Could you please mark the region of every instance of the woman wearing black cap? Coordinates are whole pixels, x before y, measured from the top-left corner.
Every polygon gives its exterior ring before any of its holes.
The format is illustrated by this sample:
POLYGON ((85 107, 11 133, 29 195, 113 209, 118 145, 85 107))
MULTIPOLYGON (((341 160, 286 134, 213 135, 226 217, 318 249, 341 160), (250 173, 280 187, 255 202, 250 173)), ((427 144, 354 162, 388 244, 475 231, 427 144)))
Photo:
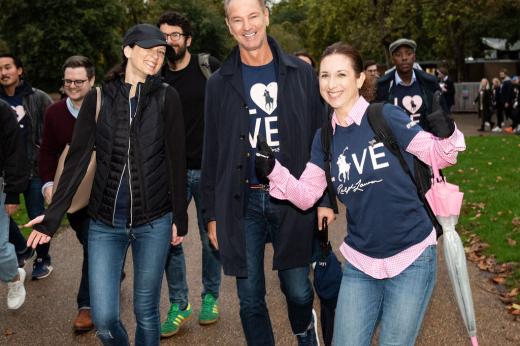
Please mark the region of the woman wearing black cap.
POLYGON ((176 90, 162 83, 158 75, 168 47, 163 35, 155 26, 141 23, 129 29, 123 40, 123 60, 119 69, 109 76, 102 87, 100 112, 96 121, 96 90, 88 94, 80 111, 62 176, 52 202, 45 214, 31 221, 27 226, 34 226, 27 243, 33 247, 49 241, 58 228, 87 169, 92 152, 96 151, 96 170, 89 203, 89 213, 92 219, 89 230, 89 278, 92 313, 99 337, 104 345, 129 345, 128 335, 120 320, 120 279, 128 246, 132 248, 134 279, 134 310, 137 323, 135 345, 160 345, 160 331, 159 300, 163 272, 170 242, 175 245, 182 241, 187 229, 184 127, 180 100, 176 90))

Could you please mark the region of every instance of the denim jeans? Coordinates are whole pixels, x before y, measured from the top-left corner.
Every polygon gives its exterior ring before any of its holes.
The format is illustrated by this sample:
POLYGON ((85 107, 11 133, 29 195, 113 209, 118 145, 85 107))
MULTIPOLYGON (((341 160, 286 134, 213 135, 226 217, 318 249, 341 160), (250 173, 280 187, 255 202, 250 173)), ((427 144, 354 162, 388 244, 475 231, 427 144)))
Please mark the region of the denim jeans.
POLYGON ((79 290, 78 289, 77 300, 78 309, 85 308, 90 308, 89 282, 88 281, 88 232, 90 220, 87 212, 87 208, 84 208, 73 213, 66 213, 71 227, 75 232, 77 238, 83 249, 83 253, 82 272, 79 290))
MULTIPOLYGON (((202 277, 203 289, 201 295, 202 298, 206 293, 210 293, 218 299, 221 280, 221 263, 218 256, 218 252, 211 247, 207 234, 207 228, 204 224, 202 217, 200 202, 200 170, 187 170, 187 197, 188 203, 194 198, 197 215, 198 226, 202 248, 202 277)), ((170 303, 178 303, 182 310, 188 305, 188 289, 186 277, 186 270, 185 259, 182 244, 175 246, 171 245, 165 270, 168 284, 170 303)))
MULTIPOLYGON (((23 192, 28 216, 30 220, 31 220, 40 215, 44 214, 44 199, 41 191, 42 187, 42 180, 38 177, 32 177, 29 181, 27 189, 23 192)), ((26 248, 26 241, 19 229, 16 223, 12 221, 9 226, 9 241, 14 244, 17 251, 20 252, 26 248)), ((43 259, 46 263, 50 263, 51 257, 50 259, 49 253, 50 243, 38 245, 36 249, 37 257, 43 259)))
POLYGON ((381 327, 379 338, 379 345, 392 345, 413 346, 420 329, 422 321, 432 293, 436 278, 436 245, 428 247, 411 265, 397 276, 386 279, 375 279, 357 269, 348 263, 344 267, 343 276, 337 305, 334 329, 333 344, 339 346, 369 346, 378 322, 381 327))
POLYGON ((144 345, 148 346, 159 345, 160 341, 160 321, 159 306, 162 277, 171 238, 172 213, 169 213, 144 225, 130 229, 126 228, 124 223, 116 223, 115 228, 98 221, 91 220, 88 235, 88 246, 90 299, 94 324, 97 329, 97 335, 104 345, 111 345, 118 346, 129 345, 128 335, 120 319, 120 281, 127 250, 130 245, 132 249, 134 280, 134 294, 133 298, 134 312, 137 324, 135 338, 135 346, 144 345))
POLYGON ((8 240, 9 236, 9 217, 6 212, 5 207, 5 195, 3 192, 3 179, 0 177, 0 281, 9 282, 18 274, 18 263, 14 247, 8 240))
MULTIPOLYGON (((245 217, 245 236, 248 277, 237 277, 237 290, 240 302, 240 315, 243 328, 248 345, 274 345, 274 337, 265 298, 266 290, 265 286, 264 259, 265 245, 269 238, 275 243, 281 223, 281 208, 269 195, 267 191, 251 189, 249 193, 245 217)), ((309 266, 301 267, 278 271, 282 291, 285 295, 288 308, 288 317, 294 334, 304 333, 312 320, 313 290, 309 278, 309 266)))

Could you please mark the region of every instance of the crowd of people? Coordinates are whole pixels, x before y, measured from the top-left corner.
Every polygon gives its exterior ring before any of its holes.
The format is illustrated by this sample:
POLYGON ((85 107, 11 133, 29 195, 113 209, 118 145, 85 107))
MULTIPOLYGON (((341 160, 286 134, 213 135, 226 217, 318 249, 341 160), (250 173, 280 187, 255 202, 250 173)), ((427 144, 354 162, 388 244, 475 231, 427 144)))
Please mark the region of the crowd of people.
MULTIPOLYGON (((174 336, 193 313, 186 277, 186 261, 182 244, 188 232, 187 205, 194 199, 202 251, 202 284, 199 324, 206 325, 218 322, 221 273, 235 277, 244 336, 248 345, 275 345, 265 294, 264 253, 267 242, 273 244, 273 269, 277 271, 287 308, 287 317, 298 345, 319 345, 313 287, 310 278, 317 224, 334 222, 336 198, 346 205, 348 231, 339 250, 346 260, 338 294, 333 345, 370 345, 376 325, 381 326, 380 344, 414 345, 435 284, 437 231, 414 180, 430 181, 430 165, 434 162, 441 168, 455 164, 458 152, 465 150, 464 137, 449 114, 454 102, 454 85, 442 68, 437 78, 415 67, 416 42, 402 37, 388 46, 395 68, 380 77, 377 63, 363 60, 357 49, 341 41, 326 48, 318 64, 306 53, 287 54, 267 32, 270 14, 263 0, 225 0, 225 22, 237 45, 222 63, 208 54, 190 52, 194 35, 188 18, 174 11, 161 14, 155 25, 139 24, 129 28, 122 39, 122 59, 97 89, 94 63, 85 56, 71 56, 63 63, 63 98, 52 104, 49 95, 31 86, 24 77, 22 63, 15 55, 0 54, 0 172, 0 279, 8 284, 8 309, 20 309, 25 299, 25 263, 34 258, 32 279, 46 279, 53 270, 48 248, 65 214, 83 249, 82 273, 77 296, 78 313, 72 324, 77 333, 95 329, 103 345, 130 345, 129 337, 120 317, 120 286, 128 248, 132 248, 133 302, 136 324, 135 345, 159 345, 161 338, 174 336), (372 112, 387 123, 414 179, 403 170, 399 159, 376 136, 368 117, 372 112), (32 230, 26 241, 11 217, 16 210, 23 192, 32 230), (170 307, 162 322, 159 308, 162 278, 166 275, 170 307), (91 185, 88 206, 74 207, 80 188, 90 176, 91 185)), ((480 109, 489 123, 490 101, 480 109)))
POLYGON ((481 125, 478 131, 491 131, 497 133, 503 132, 514 133, 520 136, 520 85, 518 76, 509 77, 507 69, 502 69, 499 73, 499 78, 493 78, 491 85, 486 77, 482 79, 479 86, 478 94, 474 101, 477 106, 478 114, 481 121, 481 125), (511 119, 511 126, 506 126, 506 121, 511 119), (494 113, 496 115, 495 122, 493 120, 494 113))

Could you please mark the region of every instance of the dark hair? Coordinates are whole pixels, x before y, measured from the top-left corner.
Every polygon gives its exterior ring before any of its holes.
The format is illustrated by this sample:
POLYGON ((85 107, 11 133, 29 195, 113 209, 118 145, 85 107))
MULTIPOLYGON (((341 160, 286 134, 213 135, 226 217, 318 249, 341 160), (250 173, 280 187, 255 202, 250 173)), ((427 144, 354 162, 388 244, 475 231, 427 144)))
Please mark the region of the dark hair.
POLYGON ((308 58, 311 61, 311 65, 314 69, 315 67, 315 61, 311 55, 307 52, 303 50, 301 50, 294 53, 294 55, 298 57, 301 56, 308 58))
POLYGON ((66 59, 65 63, 64 63, 62 68, 64 73, 66 68, 78 68, 82 67, 86 69, 87 76, 89 80, 93 78, 95 75, 95 68, 91 61, 87 57, 78 55, 74 55, 66 59))
POLYGON ((192 36, 192 28, 190 23, 186 17, 181 14, 177 12, 171 11, 167 11, 160 16, 157 22, 157 27, 163 24, 167 24, 173 26, 177 26, 181 28, 185 36, 192 36))
POLYGON ((17 68, 22 68, 23 70, 23 64, 21 60, 16 56, 12 54, 8 53, 0 53, 0 58, 10 58, 13 60, 14 64, 17 68))
POLYGON ((438 71, 441 73, 446 76, 447 74, 448 76, 448 71, 446 67, 439 67, 438 71))
POLYGON ((373 60, 367 60, 366 62, 365 60, 364 66, 364 70, 366 70, 369 66, 376 65, 377 67, 377 62, 373 60))
MULTIPOLYGON (((357 78, 364 71, 363 67, 364 67, 362 58, 359 52, 352 46, 346 43, 342 42, 336 42, 325 49, 321 57, 321 60, 330 55, 337 54, 343 55, 349 59, 351 63, 353 69, 357 78)), ((359 91, 359 94, 368 100, 372 100, 375 90, 376 84, 370 78, 366 78, 362 86, 359 91)))
MULTIPOLYGON (((125 76, 126 67, 128 62, 128 58, 124 55, 124 51, 121 52, 122 56, 122 60, 121 63, 114 66, 105 74, 104 82, 106 83, 114 81, 120 79, 125 76)), ((132 45, 128 45, 128 47, 132 48, 136 45, 134 44, 130 44, 132 45)))

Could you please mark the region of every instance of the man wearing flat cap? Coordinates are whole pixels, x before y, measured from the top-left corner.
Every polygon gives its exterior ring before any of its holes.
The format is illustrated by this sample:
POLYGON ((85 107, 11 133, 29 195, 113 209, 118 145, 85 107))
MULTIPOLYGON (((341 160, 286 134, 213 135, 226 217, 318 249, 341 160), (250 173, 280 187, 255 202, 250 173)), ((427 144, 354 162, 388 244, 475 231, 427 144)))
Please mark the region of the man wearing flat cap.
POLYGON ((435 91, 440 90, 436 77, 414 67, 416 56, 415 52, 417 45, 415 41, 406 38, 402 38, 392 42, 389 46, 390 55, 395 68, 379 79, 377 83, 377 89, 376 102, 384 102, 393 104, 402 108, 410 115, 411 121, 417 121, 425 131, 433 132, 426 120, 426 115, 432 113, 433 97, 435 91))

